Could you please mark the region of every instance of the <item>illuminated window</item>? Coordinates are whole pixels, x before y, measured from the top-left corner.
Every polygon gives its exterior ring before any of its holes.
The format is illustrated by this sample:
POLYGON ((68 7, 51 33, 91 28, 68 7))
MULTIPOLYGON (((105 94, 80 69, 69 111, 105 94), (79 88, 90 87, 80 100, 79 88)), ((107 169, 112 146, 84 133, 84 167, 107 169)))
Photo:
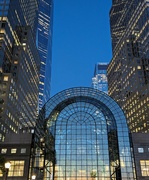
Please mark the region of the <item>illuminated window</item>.
POLYGON ((10 161, 11 165, 9 171, 8 176, 23 176, 24 172, 24 166, 25 162, 23 161, 10 161))
POLYGON ((15 154, 17 150, 18 149, 11 149, 11 154, 15 154))
POLYGON ((141 66, 137 66, 137 69, 141 69, 141 66))
POLYGON ((4 176, 3 175, 3 173, 1 169, 0 170, 0 177, 4 176))
POLYGON ((7 149, 5 148, 3 149, 1 149, 1 154, 6 154, 7 153, 7 149))
POLYGON ((14 61, 14 64, 18 64, 18 61, 14 61))
POLYGON ((144 153, 144 149, 142 148, 138 148, 138 152, 140 153, 144 153))
POLYGON ((142 176, 149 176, 149 160, 141 160, 140 163, 142 176))
POLYGON ((3 78, 4 81, 8 81, 8 76, 4 76, 4 80, 3 78))

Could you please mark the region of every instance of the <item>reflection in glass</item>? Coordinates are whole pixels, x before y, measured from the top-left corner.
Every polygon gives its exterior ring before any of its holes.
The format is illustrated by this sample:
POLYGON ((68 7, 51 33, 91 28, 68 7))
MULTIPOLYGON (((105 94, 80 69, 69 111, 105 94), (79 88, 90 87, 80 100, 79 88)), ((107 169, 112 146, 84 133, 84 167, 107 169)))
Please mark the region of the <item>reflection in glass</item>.
POLYGON ((61 111, 57 117, 56 124, 56 129, 55 131, 56 135, 55 142, 56 158, 55 177, 59 178, 62 177, 65 179, 65 177, 77 179, 77 178, 81 179, 92 178, 93 174, 96 178, 107 177, 107 179, 110 175, 109 161, 108 140, 108 126, 115 128, 112 118, 103 114, 99 108, 90 103, 84 102, 77 102, 71 104, 67 106, 61 111))
POLYGON ((47 118, 47 128, 54 138, 55 144, 55 162, 53 174, 54 179, 63 180, 88 180, 92 179, 101 180, 106 180, 129 179, 129 177, 134 177, 130 148, 129 135, 125 116, 120 108, 115 101, 112 100, 109 96, 102 92, 91 88, 73 88, 61 92, 56 95, 47 102, 40 114, 42 118, 47 118))

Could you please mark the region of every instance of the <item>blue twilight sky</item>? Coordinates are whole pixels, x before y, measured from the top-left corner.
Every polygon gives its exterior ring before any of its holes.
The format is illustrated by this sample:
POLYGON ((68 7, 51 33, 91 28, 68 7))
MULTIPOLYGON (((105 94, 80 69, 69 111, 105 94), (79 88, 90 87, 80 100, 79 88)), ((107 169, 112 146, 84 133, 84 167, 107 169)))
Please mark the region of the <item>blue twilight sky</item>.
POLYGON ((89 87, 91 86, 91 80, 93 76, 95 64, 98 62, 109 62, 112 56, 111 49, 111 41, 109 23, 109 11, 111 7, 111 0, 54 0, 54 7, 53 30, 53 42, 52 73, 51 96, 65 89, 72 87, 82 86, 89 87))

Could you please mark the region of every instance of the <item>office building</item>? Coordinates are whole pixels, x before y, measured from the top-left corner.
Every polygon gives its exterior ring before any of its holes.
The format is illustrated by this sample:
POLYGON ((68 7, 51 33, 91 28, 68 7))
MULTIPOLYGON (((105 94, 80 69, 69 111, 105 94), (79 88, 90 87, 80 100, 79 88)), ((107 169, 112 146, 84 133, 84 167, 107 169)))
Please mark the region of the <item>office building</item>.
POLYGON ((132 133, 132 139, 133 147, 134 157, 136 169, 136 175, 138 180, 148 180, 149 178, 149 155, 148 157, 149 151, 149 133, 132 133))
POLYGON ((128 121, 127 120, 131 132, 149 132, 149 47, 148 49, 149 36, 148 32, 149 26, 149 20, 148 22, 149 14, 148 12, 149 8, 149 2, 146 0, 131 0, 133 1, 126 0, 121 2, 114 0, 110 13, 111 23, 111 31, 113 46, 113 57, 108 67, 108 81, 109 95, 121 106, 125 113, 128 121), (116 24, 112 24, 115 20, 116 24))
POLYGON ((21 129, 27 130, 29 126, 31 127, 35 126, 35 121, 37 116, 38 94, 39 94, 38 90, 39 78, 40 60, 36 46, 36 34, 34 33, 37 27, 37 17, 38 5, 37 0, 28 1, 28 0, 21 1, 17 0, 13 1, 5 0, 0 2, 0 41, 0 141, 3 141, 6 133, 11 132, 17 133, 21 129))
POLYGON ((94 76, 92 79, 92 87, 99 90, 104 92, 108 94, 108 89, 107 74, 107 70, 108 64, 106 63, 98 63, 95 65, 94 76))
MULTIPOLYGON (((7 179, 13 179, 28 180, 32 178, 30 177, 34 174, 33 169, 31 169, 33 158, 33 154, 31 150, 33 142, 33 134, 27 133, 25 134, 7 134, 5 140, 5 142, 1 143, 0 148, 0 156, 4 158, 6 162, 10 162, 10 164, 11 164, 7 175, 7 179)), ((5 174, 5 170, 2 174, 1 168, 0 171, 0 179, 4 179, 5 174)))
POLYGON ((51 0, 39 0, 39 9, 38 20, 37 39, 37 45, 41 61, 40 69, 40 73, 39 92, 39 109, 41 109, 41 108, 46 101, 49 100, 50 96, 51 78, 51 72, 52 54, 52 23, 53 5, 53 1, 51 0))
MULTIPOLYGON (((19 134, 13 133, 6 134, 5 140, 4 142, 0 142, 0 180, 7 176, 7 179, 32 180, 33 178, 38 179, 47 180, 45 175, 50 173, 48 172, 51 171, 51 164, 48 163, 50 162, 54 162, 53 139, 53 137, 45 133, 46 130, 44 128, 44 136, 40 136, 38 139, 37 135, 36 128, 30 128, 30 132, 27 132, 19 131, 19 134), (8 171, 6 173, 6 168, 4 167, 5 163, 5 162, 9 162, 11 165, 8 171)), ((40 132, 42 133, 42 129, 40 132)))
POLYGON ((53 167, 46 177, 48 179, 56 179, 60 180, 64 179, 75 180, 98 179, 115 180, 119 179, 124 180, 132 179, 135 180, 135 170, 131 151, 128 127, 123 112, 116 102, 105 93, 92 88, 77 87, 79 88, 70 88, 58 93, 54 96, 45 104, 40 112, 39 119, 42 123, 45 119, 45 125, 50 134, 53 136, 54 150, 54 156, 53 167))
POLYGON ((113 0, 112 3, 112 7, 110 13, 110 25, 111 29, 112 47, 112 51, 114 52, 119 41, 124 34, 127 28, 127 24, 133 13, 135 6, 135 5, 138 1, 120 0, 113 0))

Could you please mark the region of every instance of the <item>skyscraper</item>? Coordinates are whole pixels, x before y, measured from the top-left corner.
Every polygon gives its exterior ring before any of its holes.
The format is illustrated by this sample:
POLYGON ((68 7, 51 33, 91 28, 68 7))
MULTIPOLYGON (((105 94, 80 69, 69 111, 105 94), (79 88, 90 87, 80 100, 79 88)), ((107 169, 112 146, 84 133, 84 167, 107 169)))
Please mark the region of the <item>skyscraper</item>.
POLYGON ((0 128, 0 140, 4 140, 5 134, 9 132, 13 132, 17 133, 20 129, 24 130, 35 125, 35 122, 37 114, 38 90, 39 78, 40 60, 36 46, 36 38, 35 31, 37 27, 37 17, 38 5, 37 0, 31 0, 33 1, 26 0, 22 1, 18 0, 12 1, 4 0, 0 2, 0 65, 0 128))
POLYGON ((146 0, 131 0, 133 1, 126 0, 121 2, 114 0, 110 13, 111 21, 111 31, 113 46, 113 57, 109 65, 108 70, 109 95, 113 97, 123 109, 127 117, 129 126, 131 132, 149 132, 149 47, 148 49, 149 36, 148 32, 149 28, 149 20, 148 22, 149 14, 149 2, 146 0), (115 15, 119 13, 121 15, 115 15))
POLYGON ((108 64, 106 63, 98 63, 95 65, 94 76, 92 79, 92 87, 99 90, 104 92, 108 94, 108 89, 107 74, 107 70, 108 64))
POLYGON ((41 108, 46 101, 50 98, 51 77, 51 71, 52 53, 52 23, 53 5, 53 0, 39 0, 39 8, 38 21, 37 40, 37 45, 41 61, 40 69, 40 73, 39 92, 39 109, 41 109, 41 108))
POLYGON ((133 13, 133 11, 135 7, 135 3, 134 1, 124 0, 113 0, 112 5, 112 7, 110 13, 110 22, 111 30, 112 44, 112 48, 113 52, 114 52, 117 45, 119 41, 124 34, 126 30, 127 24, 133 13))

